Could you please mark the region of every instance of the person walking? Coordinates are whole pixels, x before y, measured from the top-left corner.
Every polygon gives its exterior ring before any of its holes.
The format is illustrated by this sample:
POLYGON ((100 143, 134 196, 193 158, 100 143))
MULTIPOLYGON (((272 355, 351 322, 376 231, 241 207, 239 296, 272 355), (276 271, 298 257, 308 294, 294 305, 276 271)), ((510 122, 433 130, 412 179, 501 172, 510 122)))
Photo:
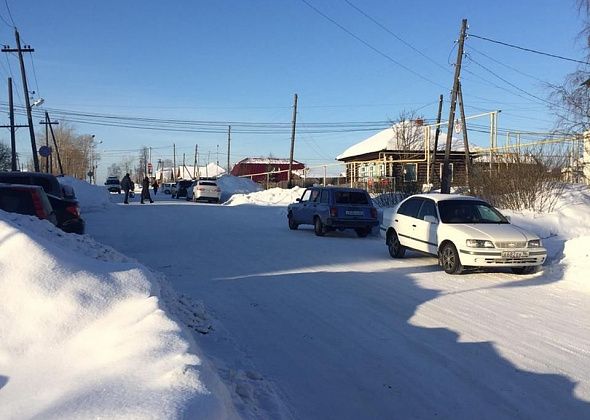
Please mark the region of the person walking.
POLYGON ((150 203, 154 203, 150 195, 149 189, 150 185, 149 178, 145 176, 142 182, 141 200, 141 204, 144 204, 144 200, 148 199, 150 203))
POLYGON ((156 179, 154 179, 154 181, 152 185, 154 193, 154 197, 157 193, 157 192, 159 185, 156 179))
POLYGON ((130 178, 129 172, 128 174, 127 172, 121 181, 121 187, 125 193, 124 200, 124 204, 129 204, 128 200, 129 198, 129 194, 133 184, 130 178))

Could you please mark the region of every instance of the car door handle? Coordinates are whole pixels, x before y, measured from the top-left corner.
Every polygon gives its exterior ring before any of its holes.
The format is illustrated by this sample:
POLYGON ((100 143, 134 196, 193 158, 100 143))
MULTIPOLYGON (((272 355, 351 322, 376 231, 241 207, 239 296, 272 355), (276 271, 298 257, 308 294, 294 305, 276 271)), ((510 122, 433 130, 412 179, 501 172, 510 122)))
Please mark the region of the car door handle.
POLYGON ((394 219, 395 222, 398 222, 398 219, 394 219))
POLYGON ((417 226, 415 224, 411 224, 413 225, 411 226, 415 228, 417 226))

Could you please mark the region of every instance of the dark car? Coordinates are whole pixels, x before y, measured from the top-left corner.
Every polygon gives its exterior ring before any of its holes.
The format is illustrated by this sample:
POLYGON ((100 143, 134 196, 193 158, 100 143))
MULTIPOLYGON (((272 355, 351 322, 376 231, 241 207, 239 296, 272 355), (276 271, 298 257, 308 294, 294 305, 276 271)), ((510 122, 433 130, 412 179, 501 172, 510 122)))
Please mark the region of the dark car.
POLYGON ((110 176, 106 179, 105 184, 106 187, 109 192, 114 192, 120 194, 121 194, 121 187, 120 182, 118 177, 114 176, 110 176))
POLYGON ((0 183, 4 183, 30 185, 36 185, 43 188, 57 217, 57 226, 66 232, 83 234, 85 229, 85 222, 80 216, 80 208, 72 187, 60 184, 56 176, 44 173, 26 172, 0 172, 0 183))
POLYGON ((57 225, 57 219, 55 213, 45 192, 41 187, 37 186, 13 184, 4 184, 0 183, 0 209, 9 212, 36 216, 40 219, 45 219, 54 225, 57 225))
POLYGON ((172 198, 176 198, 185 197, 187 196, 187 188, 195 181, 189 180, 182 180, 177 182, 175 188, 172 189, 172 198))
POLYGON ((288 206, 288 224, 290 229, 295 230, 302 224, 314 225, 315 235, 322 236, 329 231, 349 229, 354 229, 359 237, 366 237, 378 223, 377 212, 368 193, 364 190, 360 189, 333 187, 313 187, 305 190, 300 199, 288 206))

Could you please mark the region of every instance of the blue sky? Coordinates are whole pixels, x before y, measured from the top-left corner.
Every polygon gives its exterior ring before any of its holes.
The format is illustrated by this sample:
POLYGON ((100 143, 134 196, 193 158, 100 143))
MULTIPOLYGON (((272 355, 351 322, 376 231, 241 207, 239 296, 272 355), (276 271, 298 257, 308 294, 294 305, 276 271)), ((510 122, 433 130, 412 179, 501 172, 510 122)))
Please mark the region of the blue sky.
MULTIPOLYGON (((72 119, 59 110, 119 116, 226 122, 291 123, 293 93, 299 96, 298 130, 294 157, 310 166, 334 162, 335 155, 377 131, 304 133, 305 123, 380 122, 396 119, 402 111, 416 111, 428 119, 435 119, 439 93, 445 96, 443 118, 447 119, 457 40, 462 17, 469 19, 469 33, 576 59, 584 59, 583 44, 578 36, 582 23, 574 0, 476 1, 398 1, 348 0, 415 49, 408 47, 343 0, 305 0, 346 29, 346 31, 312 9, 303 0, 129 1, 103 0, 99 2, 8 0, 10 10, 24 42, 34 47, 33 60, 26 58, 30 89, 45 99, 45 106, 60 122, 72 119)), ((532 95, 547 98, 544 82, 558 82, 577 65, 493 44, 472 37, 467 40, 462 81, 467 115, 500 109, 499 126, 504 129, 546 131, 553 126, 553 117, 542 102, 498 79, 489 70, 532 95)), ((106 176, 106 167, 125 156, 135 157, 141 145, 153 146, 153 160, 172 157, 172 142, 192 162, 195 143, 199 144, 201 164, 216 155, 225 166, 227 133, 154 131, 71 122, 79 134, 94 134, 100 141, 99 181, 106 176)), ((272 134, 247 134, 237 129, 232 136, 232 164, 247 156, 289 157, 290 130, 272 134)), ((0 78, 5 81, 12 69, 15 78, 16 102, 22 105, 22 94, 16 57, 7 55, 0 60, 0 78)), ((13 29, 0 21, 0 43, 15 46, 13 29)), ((30 156, 27 133, 20 129, 18 147, 23 157, 30 156)), ((0 90, 0 103, 7 103, 6 82, 0 90)), ((0 14, 10 23, 7 7, 0 2, 0 14)), ((0 135, 2 141, 9 142, 8 130, 0 135)))

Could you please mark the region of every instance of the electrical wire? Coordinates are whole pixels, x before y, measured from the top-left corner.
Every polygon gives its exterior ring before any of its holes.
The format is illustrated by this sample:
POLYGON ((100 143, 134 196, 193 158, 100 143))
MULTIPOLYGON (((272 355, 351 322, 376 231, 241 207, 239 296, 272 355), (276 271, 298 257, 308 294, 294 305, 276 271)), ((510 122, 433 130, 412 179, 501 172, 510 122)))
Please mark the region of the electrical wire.
POLYGON ((427 82, 444 89, 448 88, 424 76, 401 63, 393 58, 389 55, 377 48, 372 45, 333 19, 311 4, 306 0, 299 0, 310 8, 315 12, 327 20, 370 49, 388 60, 393 63, 419 78, 427 82))
POLYGON ((10 8, 8 2, 8 0, 5 0, 5 4, 8 12, 8 14, 12 23, 12 26, 15 27, 16 27, 16 25, 12 16, 10 8))
POLYGON ((524 47, 519 46, 512 44, 500 41, 477 35, 470 33, 469 36, 475 38, 501 45, 533 53, 550 57, 567 61, 574 62, 586 65, 590 65, 590 63, 554 54, 544 52, 524 47))

